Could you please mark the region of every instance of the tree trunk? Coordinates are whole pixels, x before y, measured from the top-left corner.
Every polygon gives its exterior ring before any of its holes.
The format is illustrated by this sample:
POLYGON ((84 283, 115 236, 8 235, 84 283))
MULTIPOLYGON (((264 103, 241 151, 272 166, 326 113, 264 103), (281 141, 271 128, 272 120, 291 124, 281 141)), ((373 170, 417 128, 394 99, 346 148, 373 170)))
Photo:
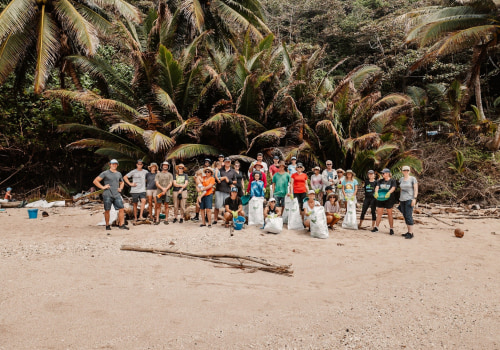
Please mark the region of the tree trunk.
POLYGON ((486 116, 485 116, 483 107, 481 93, 480 76, 479 72, 478 72, 475 77, 474 86, 476 102, 476 105, 478 109, 479 113, 478 117, 480 122, 484 122, 486 120, 486 116))
POLYGON ((476 106, 479 111, 479 121, 483 123, 486 119, 484 112, 481 95, 480 76, 480 71, 482 62, 486 59, 488 44, 480 45, 474 47, 473 51, 473 55, 471 65, 471 69, 466 79, 467 92, 463 99, 461 103, 463 109, 467 105, 470 99, 472 87, 474 87, 474 92, 476 100, 476 106))
MULTIPOLYGON (((61 103, 64 115, 70 115, 72 111, 71 106, 66 98, 61 98, 61 103)), ((64 72, 61 68, 59 72, 60 86, 62 90, 66 89, 65 78, 64 72)))
POLYGON ((486 144, 487 149, 488 149, 493 152, 498 151, 500 148, 500 123, 499 125, 498 123, 496 132, 493 138, 489 141, 486 144))

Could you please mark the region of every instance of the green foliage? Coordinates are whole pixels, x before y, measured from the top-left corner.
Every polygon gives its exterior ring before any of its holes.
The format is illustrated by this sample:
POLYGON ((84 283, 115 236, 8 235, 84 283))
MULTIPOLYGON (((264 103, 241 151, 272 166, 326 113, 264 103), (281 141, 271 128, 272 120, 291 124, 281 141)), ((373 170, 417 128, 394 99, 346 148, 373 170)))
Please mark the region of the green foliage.
POLYGON ((448 162, 449 167, 448 168, 454 171, 458 174, 462 174, 464 172, 466 168, 465 163, 465 158, 463 153, 459 150, 455 150, 455 161, 454 163, 448 162))

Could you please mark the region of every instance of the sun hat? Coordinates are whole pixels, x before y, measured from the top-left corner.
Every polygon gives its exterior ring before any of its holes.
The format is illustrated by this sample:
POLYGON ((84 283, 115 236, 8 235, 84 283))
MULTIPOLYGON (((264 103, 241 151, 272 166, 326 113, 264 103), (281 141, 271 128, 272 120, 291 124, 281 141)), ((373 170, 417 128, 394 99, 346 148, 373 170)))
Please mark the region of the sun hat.
POLYGON ((321 168, 318 166, 316 166, 312 169, 315 170, 319 170, 320 172, 321 168))
POLYGON ((119 162, 115 159, 113 159, 108 163, 113 164, 119 164, 119 162))
POLYGON ((349 173, 354 174, 352 170, 350 169, 349 168, 346 172, 346 174, 349 173))
POLYGON ((280 161, 278 164, 279 167, 282 167, 280 166, 286 167, 286 165, 284 161, 280 161))
POLYGON ((375 173, 374 170, 370 170, 366 173, 370 174, 374 174, 375 173))
POLYGON ((390 169, 386 168, 385 167, 382 171, 382 173, 391 173, 390 169))
POLYGON ((269 202, 276 202, 276 199, 272 197, 272 198, 269 199, 269 202))
POLYGON ((337 197, 338 199, 338 196, 337 195, 333 193, 329 193, 327 196, 327 199, 333 196, 337 197))
POLYGON ((336 170, 337 173, 340 172, 344 173, 344 170, 341 168, 340 168, 336 170))
POLYGON ((262 167, 262 163, 259 161, 255 163, 254 166, 254 167, 258 166, 262 167))
POLYGON ((170 165, 167 161, 163 161, 165 162, 162 162, 162 168, 163 166, 164 165, 170 166, 168 165, 170 165))
POLYGON ((178 170, 182 165, 182 167, 185 171, 186 168, 183 163, 181 163, 175 166, 176 170, 177 172, 178 170))
POLYGON ((205 167, 204 170, 204 174, 207 170, 210 171, 213 175, 213 169, 210 167, 205 167))
POLYGON ((238 192, 238 188, 236 187, 232 187, 231 190, 231 192, 236 192, 237 193, 238 192))
POLYGON ((410 167, 406 165, 402 167, 402 171, 410 171, 410 167))
POLYGON ((151 169, 154 165, 158 170, 158 164, 154 162, 152 163, 148 166, 148 169, 151 169))
POLYGON ((308 195, 312 194, 316 194, 314 190, 309 190, 308 193, 308 195))

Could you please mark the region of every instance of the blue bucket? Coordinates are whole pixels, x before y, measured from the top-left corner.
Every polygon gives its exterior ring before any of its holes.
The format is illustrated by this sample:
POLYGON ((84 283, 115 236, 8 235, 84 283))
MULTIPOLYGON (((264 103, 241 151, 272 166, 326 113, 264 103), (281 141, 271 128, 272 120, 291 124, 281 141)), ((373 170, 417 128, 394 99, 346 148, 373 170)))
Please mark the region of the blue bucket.
POLYGON ((28 209, 29 220, 30 219, 36 219, 37 217, 38 209, 28 209))
POLYGON ((233 219, 234 226, 235 230, 240 230, 242 229, 245 222, 245 218, 241 216, 236 217, 238 218, 233 219))

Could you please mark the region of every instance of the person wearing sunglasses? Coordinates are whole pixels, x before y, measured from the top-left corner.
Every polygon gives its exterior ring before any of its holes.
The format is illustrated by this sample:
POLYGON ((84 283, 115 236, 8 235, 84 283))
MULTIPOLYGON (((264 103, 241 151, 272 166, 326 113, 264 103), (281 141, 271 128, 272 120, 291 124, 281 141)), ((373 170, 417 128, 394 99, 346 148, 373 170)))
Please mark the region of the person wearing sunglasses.
POLYGON ((204 168, 204 176, 202 182, 202 188, 200 188, 201 192, 205 191, 205 193, 201 199, 200 204, 200 213, 202 221, 202 224, 200 224, 200 227, 204 227, 206 226, 211 227, 211 219, 212 203, 215 184, 214 171, 209 167, 204 168))
POLYGON ((400 203, 398 208, 402 213, 406 223, 408 231, 402 236, 408 239, 412 239, 414 235, 413 232, 413 227, 414 223, 413 218, 413 210, 416 204, 418 193, 418 185, 417 180, 414 176, 410 176, 410 167, 406 165, 402 167, 403 177, 399 181, 399 185, 401 190, 399 199, 400 203))
POLYGON ((183 223, 186 203, 187 197, 188 175, 184 173, 185 169, 184 163, 183 165, 182 163, 176 166, 176 174, 173 180, 173 204, 174 216, 173 223, 176 223, 177 221, 178 212, 180 211, 179 223, 183 223))

